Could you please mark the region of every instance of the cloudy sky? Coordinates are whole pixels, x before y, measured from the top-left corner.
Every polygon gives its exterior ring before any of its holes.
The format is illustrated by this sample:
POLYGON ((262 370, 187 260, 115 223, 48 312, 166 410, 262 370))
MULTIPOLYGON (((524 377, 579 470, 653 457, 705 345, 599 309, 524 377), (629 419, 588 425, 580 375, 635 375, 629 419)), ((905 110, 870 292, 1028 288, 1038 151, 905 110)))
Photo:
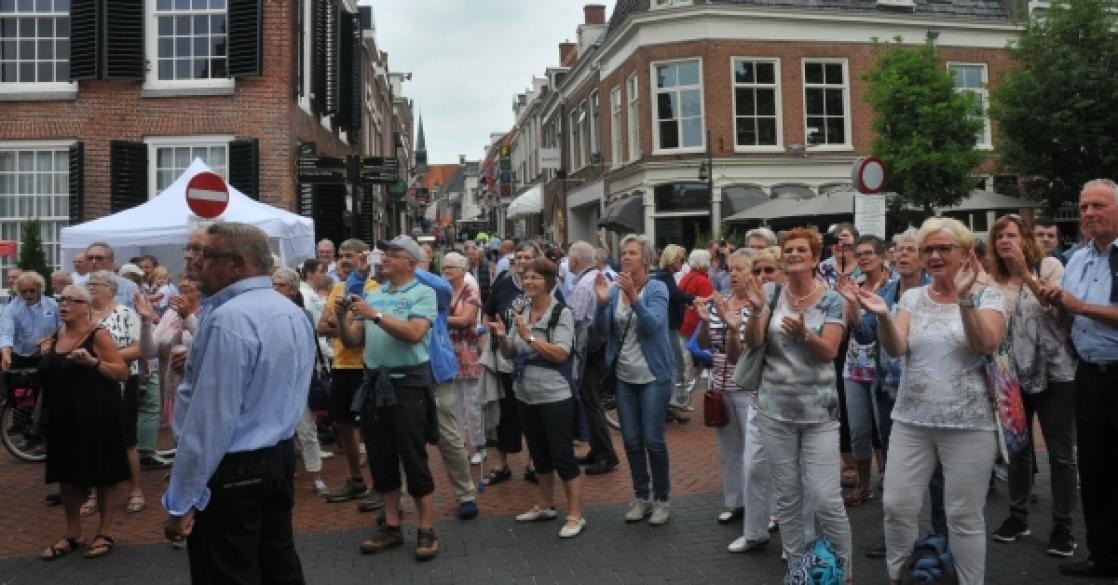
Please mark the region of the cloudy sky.
POLYGON ((457 163, 459 154, 465 154, 471 159, 481 158, 490 133, 507 131, 513 123, 512 101, 515 94, 526 90, 533 75, 543 76, 546 67, 558 65, 558 43, 576 38, 576 28, 583 20, 583 4, 597 3, 607 5, 607 18, 612 11, 613 1, 575 0, 362 0, 361 4, 374 6, 378 46, 389 54, 389 67, 391 71, 413 73, 412 81, 405 84, 405 95, 413 99, 423 119, 430 163, 457 163))

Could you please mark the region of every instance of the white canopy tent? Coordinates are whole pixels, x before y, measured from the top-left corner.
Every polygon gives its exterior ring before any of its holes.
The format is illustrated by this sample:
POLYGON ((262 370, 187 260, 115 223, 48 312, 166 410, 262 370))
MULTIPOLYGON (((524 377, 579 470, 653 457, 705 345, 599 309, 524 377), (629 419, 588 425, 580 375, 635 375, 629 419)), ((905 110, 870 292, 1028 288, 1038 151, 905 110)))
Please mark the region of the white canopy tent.
MULTIPOLYGON (((187 184, 197 173, 212 170, 197 157, 175 182, 157 196, 143 204, 105 217, 61 229, 60 243, 63 267, 69 267, 73 257, 95 242, 103 242, 113 246, 118 264, 126 262, 128 258, 145 254, 153 255, 176 276, 183 266, 183 248, 191 230, 201 219, 193 215, 187 205, 185 194, 187 184)), ((251 199, 226 183, 229 194, 229 205, 217 221, 241 222, 261 228, 268 236, 273 251, 286 267, 315 256, 314 226, 312 220, 251 199)))

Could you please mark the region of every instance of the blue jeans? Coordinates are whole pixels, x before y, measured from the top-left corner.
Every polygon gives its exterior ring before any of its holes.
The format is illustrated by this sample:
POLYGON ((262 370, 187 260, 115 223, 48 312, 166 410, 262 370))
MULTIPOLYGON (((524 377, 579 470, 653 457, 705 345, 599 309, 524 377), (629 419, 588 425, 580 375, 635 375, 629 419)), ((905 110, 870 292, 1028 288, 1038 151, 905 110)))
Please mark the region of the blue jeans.
POLYGON ((672 380, 657 381, 646 384, 631 384, 618 379, 615 394, 624 446, 629 464, 634 491, 638 499, 648 501, 650 493, 649 485, 651 472, 652 491, 657 501, 669 500, 670 485, 668 451, 664 435, 665 420, 672 391, 672 380))
POLYGON ((873 457, 872 438, 874 410, 873 397, 873 382, 864 382, 845 379, 845 404, 849 425, 852 455, 856 460, 867 461, 873 457))

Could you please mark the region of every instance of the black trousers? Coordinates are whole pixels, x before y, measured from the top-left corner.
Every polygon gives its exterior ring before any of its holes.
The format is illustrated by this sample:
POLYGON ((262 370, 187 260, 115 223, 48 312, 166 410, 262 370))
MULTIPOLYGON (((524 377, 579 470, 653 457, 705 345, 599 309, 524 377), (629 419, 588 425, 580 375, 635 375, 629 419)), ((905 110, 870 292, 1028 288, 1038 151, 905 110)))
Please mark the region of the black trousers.
POLYGON ((580 470, 573 452, 573 443, 574 433, 577 423, 577 405, 575 399, 570 397, 560 401, 541 404, 528 404, 518 400, 520 416, 530 456, 535 469, 540 474, 547 474, 555 471, 561 480, 566 481, 572 480, 580 475, 580 470))
POLYGON ((1076 422, 1080 486, 1089 557, 1098 564, 1118 569, 1118 499, 1116 489, 1118 485, 1118 391, 1118 368, 1112 367, 1105 373, 1092 364, 1080 362, 1075 378, 1076 422))
POLYGON ((428 418, 428 400, 426 387, 406 385, 395 382, 397 405, 368 409, 362 414, 360 423, 365 442, 370 472, 373 482, 373 490, 382 494, 399 490, 403 484, 400 471, 402 466, 407 480, 407 492, 414 498, 421 498, 434 492, 435 485, 429 465, 427 452, 428 418))
POLYGON ((187 540, 192 585, 305 584, 301 564, 293 542, 292 510, 294 501, 293 479, 295 468, 293 440, 287 439, 274 446, 254 451, 226 454, 208 485, 212 496, 205 510, 196 513, 194 528, 187 540))
POLYGON ((601 394, 601 380, 606 368, 604 350, 595 352, 588 352, 586 366, 579 381, 579 390, 583 408, 588 424, 590 449, 586 456, 596 462, 600 461, 610 463, 619 461, 611 440, 610 431, 600 404, 601 394))
POLYGON ((518 402, 515 397, 514 393, 511 373, 500 373, 500 377, 505 396, 499 402, 500 418, 496 430, 496 442, 490 442, 489 446, 495 447, 502 453, 520 453, 522 449, 522 436, 518 402))

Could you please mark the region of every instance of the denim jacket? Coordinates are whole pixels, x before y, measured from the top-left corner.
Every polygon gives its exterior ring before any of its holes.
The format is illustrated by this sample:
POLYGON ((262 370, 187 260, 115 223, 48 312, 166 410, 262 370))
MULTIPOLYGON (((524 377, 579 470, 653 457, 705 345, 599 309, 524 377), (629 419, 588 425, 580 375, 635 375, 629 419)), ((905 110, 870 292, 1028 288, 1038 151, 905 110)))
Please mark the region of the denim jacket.
MULTIPOLYGON (((877 351, 876 373, 876 385, 888 387, 895 390, 899 385, 903 367, 903 357, 894 357, 887 354, 882 348, 877 351)), ((871 312, 863 311, 862 319, 859 327, 852 328, 853 337, 858 343, 867 344, 878 341, 876 316, 871 312)), ((884 300, 891 312, 899 299, 900 278, 891 280, 875 293, 884 300)), ((923 286, 930 283, 932 279, 923 271, 918 286, 923 286)))
MULTIPOLYGON (((638 301, 632 305, 635 315, 633 324, 640 340, 641 350, 655 379, 661 382, 672 378, 675 360, 672 344, 669 335, 673 334, 666 325, 668 320, 668 287, 662 282, 653 278, 649 278, 638 301)), ((613 286, 610 292, 610 301, 605 305, 598 305, 593 324, 594 333, 606 339, 606 364, 612 363, 618 354, 621 331, 617 330, 613 316, 616 312, 619 301, 619 287, 613 286)))

